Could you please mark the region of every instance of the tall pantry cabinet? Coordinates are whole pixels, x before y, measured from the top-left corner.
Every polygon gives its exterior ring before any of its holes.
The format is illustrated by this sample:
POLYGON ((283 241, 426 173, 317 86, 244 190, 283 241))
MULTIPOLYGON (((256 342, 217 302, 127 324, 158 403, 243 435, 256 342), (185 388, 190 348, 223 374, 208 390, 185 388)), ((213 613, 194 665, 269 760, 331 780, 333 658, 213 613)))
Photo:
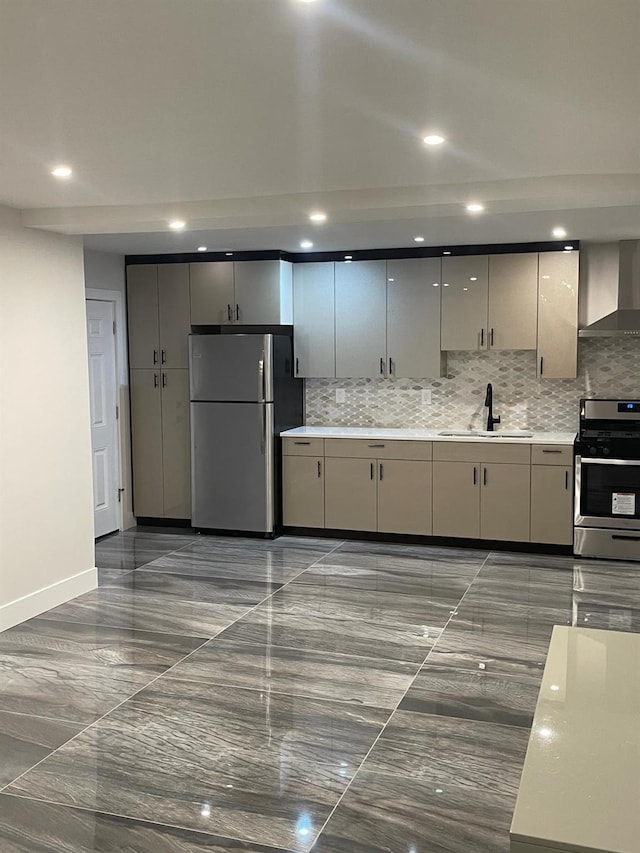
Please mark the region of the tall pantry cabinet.
POLYGON ((127 287, 131 404, 134 514, 139 517, 190 519, 190 435, 189 412, 188 341, 190 327, 189 274, 188 264, 149 265, 131 265, 127 269, 127 287))

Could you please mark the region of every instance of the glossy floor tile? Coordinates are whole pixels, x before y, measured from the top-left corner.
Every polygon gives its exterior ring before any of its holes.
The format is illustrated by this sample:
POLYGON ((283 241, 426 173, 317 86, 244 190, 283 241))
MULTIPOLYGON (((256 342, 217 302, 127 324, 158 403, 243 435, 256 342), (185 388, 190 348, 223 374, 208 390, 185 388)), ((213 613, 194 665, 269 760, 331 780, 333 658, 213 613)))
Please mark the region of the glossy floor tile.
POLYGON ((379 733, 389 714, 381 710, 281 695, 265 696, 254 690, 219 689, 198 683, 158 679, 154 684, 70 742, 7 788, 7 792, 86 808, 298 850, 307 850, 379 733))
POLYGON ((4 712, 0 712, 0 788, 14 780, 80 731, 83 725, 34 716, 4 712))
POLYGON ((120 703, 185 656, 202 643, 201 639, 63 622, 39 617, 0 634, 0 710, 30 714, 75 722, 90 723, 120 703))
POLYGON ((276 693, 323 698, 392 710, 406 692, 417 671, 417 665, 405 662, 336 654, 306 649, 277 647, 270 644, 258 645, 239 643, 218 638, 195 652, 186 660, 172 669, 170 678, 221 686, 250 688, 267 694, 276 693))
POLYGON ((140 590, 134 587, 122 588, 110 585, 83 595, 48 612, 47 619, 76 623, 189 636, 209 639, 247 613, 256 602, 238 605, 181 598, 140 590))
POLYGON ((527 728, 531 725, 539 691, 539 679, 506 675, 485 670, 472 671, 445 666, 432 665, 428 661, 418 674, 400 703, 399 710, 435 715, 446 716, 527 728))
POLYGON ((135 528, 106 537, 96 542, 95 550, 96 554, 96 564, 99 568, 118 569, 126 571, 135 569, 161 556, 179 549, 194 541, 194 535, 190 533, 162 533, 152 532, 145 528, 135 528))
POLYGON ((50 804, 0 793, 0 849, 5 853, 286 853, 273 847, 265 847, 198 832, 185 831, 144 821, 137 821, 87 810, 50 804))
POLYGON ((100 588, 0 635, 0 788, 0 851, 12 853, 309 853, 507 853, 511 815, 553 624, 568 624, 628 631, 640 631, 640 576, 639 565, 542 555, 294 537, 272 540, 194 535, 147 529, 130 531, 99 543, 100 588))

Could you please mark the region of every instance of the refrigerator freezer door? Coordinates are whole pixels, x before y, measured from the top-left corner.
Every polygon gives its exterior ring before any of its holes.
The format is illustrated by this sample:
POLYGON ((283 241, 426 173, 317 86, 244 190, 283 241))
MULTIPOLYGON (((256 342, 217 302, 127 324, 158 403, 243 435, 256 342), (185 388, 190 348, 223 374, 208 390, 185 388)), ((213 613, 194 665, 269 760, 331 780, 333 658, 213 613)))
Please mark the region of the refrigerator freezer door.
POLYGON ((190 335, 189 340, 190 364, 190 388, 192 401, 269 402, 273 401, 273 372, 272 367, 273 335, 190 335))
POLYGON ((191 404, 192 448, 192 525, 197 528, 272 533, 274 528, 274 465, 273 404, 195 402, 191 404))

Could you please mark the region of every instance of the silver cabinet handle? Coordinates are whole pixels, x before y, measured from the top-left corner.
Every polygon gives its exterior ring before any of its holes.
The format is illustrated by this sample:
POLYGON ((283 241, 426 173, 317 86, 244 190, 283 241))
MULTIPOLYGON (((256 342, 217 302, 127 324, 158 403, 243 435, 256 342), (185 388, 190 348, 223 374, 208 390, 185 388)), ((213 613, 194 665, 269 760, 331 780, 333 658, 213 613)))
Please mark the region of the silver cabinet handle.
POLYGON ((164 371, 162 374, 162 387, 166 387, 167 383, 167 375, 164 371))
POLYGON ((493 348, 494 342, 494 330, 495 329, 491 328, 490 333, 490 344, 493 348))
POLYGON ((228 304, 228 308, 227 317, 229 322, 232 322, 233 318, 233 313, 231 304, 228 304))
POLYGON ((393 362, 391 357, 389 357, 389 376, 392 376, 394 372, 393 367, 393 362))
POLYGON ((321 478, 321 462, 322 461, 318 460, 317 465, 317 474, 318 478, 321 478))
POLYGON ((167 350, 163 349, 161 351, 161 364, 166 364, 166 351, 167 350))
POLYGON ((540 373, 541 377, 543 375, 544 359, 543 357, 540 357, 540 373))
POLYGON ((157 388, 158 386, 158 375, 155 371, 154 373, 154 388, 157 388))
POLYGON ((474 465, 473 470, 473 484, 474 486, 477 485, 477 469, 474 465))
POLYGON ((155 348, 153 351, 153 364, 156 365, 158 364, 158 352, 155 348))
POLYGON ((370 444, 369 443, 368 448, 378 449, 381 448, 385 448, 385 444, 383 443, 379 444, 370 444))
POLYGON ((480 338, 480 345, 481 347, 484 346, 484 328, 481 329, 480 338))
POLYGON ((294 441, 294 444, 297 445, 302 445, 307 446, 311 445, 311 442, 309 441, 294 441))
POLYGON ((383 464, 381 463, 379 463, 379 478, 381 482, 383 479, 383 464))
POLYGON ((569 475, 568 471, 565 471, 565 490, 568 490, 569 484, 569 475))
POLYGON ((240 305, 236 304, 236 321, 239 321, 239 306, 240 305))
POLYGON ((370 465, 370 479, 373 480, 374 478, 374 465, 373 461, 370 465))
POLYGON ((384 376, 385 368, 385 360, 381 356, 380 361, 380 375, 384 376))
POLYGON ((560 454, 564 451, 557 449, 543 449, 542 452, 544 454, 560 454))
POLYGON ((487 486, 487 470, 486 466, 483 470, 483 485, 486 486, 487 486))

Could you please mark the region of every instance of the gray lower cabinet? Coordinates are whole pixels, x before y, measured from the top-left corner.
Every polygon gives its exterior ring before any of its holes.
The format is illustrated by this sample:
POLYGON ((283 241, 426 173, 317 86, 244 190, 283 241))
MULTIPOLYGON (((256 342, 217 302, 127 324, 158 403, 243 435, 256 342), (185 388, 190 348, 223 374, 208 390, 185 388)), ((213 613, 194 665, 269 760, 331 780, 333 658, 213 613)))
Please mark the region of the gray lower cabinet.
POLYGON ((488 463, 482 465, 480 496, 480 538, 489 540, 530 541, 530 487, 531 469, 529 464, 488 463))
POLYGON ((324 457, 285 455, 283 459, 283 521, 286 526, 320 528, 325 527, 325 502, 324 457))
POLYGON ((373 531, 377 530, 377 504, 376 461, 358 458, 338 458, 326 457, 325 462, 325 526, 330 529, 373 531))
POLYGON ((190 518, 190 434, 188 369, 133 369, 130 373, 134 515, 144 517, 186 519, 190 518))
POLYGON ((451 537, 480 538, 480 504, 479 465, 473 462, 459 461, 433 461, 433 534, 437 536, 451 537))
POLYGON ((533 465, 531 471, 531 542, 570 545, 573 541, 573 468, 559 465, 533 465))
POLYGON ((431 534, 432 500, 432 463, 424 461, 394 460, 379 460, 377 464, 378 469, 377 508, 377 531, 382 532, 427 535, 431 534))

